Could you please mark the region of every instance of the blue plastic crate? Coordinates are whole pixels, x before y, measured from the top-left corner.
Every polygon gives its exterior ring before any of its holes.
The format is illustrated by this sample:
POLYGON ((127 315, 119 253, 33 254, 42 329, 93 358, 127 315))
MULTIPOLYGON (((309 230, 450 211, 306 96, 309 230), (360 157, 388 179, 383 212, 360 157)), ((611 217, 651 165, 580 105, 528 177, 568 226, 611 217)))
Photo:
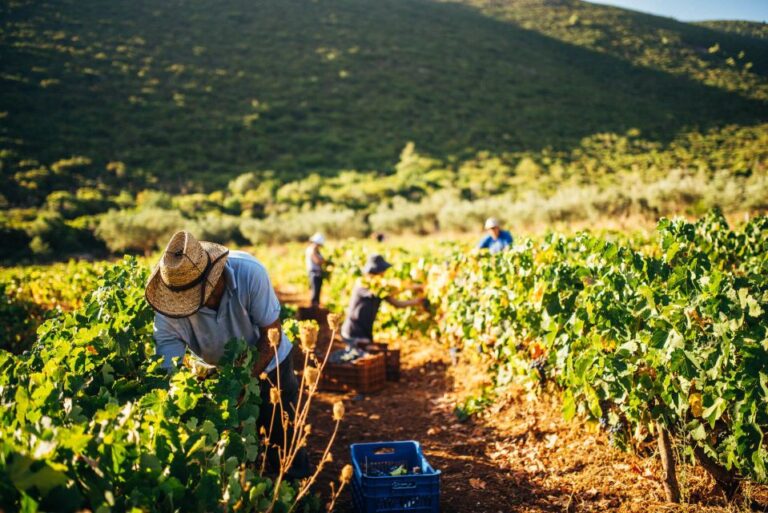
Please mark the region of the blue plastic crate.
POLYGON ((354 470, 354 477, 351 488, 356 509, 361 513, 393 513, 398 512, 421 513, 439 513, 440 479, 440 471, 433 468, 426 460, 417 441, 399 441, 352 444, 350 448, 354 470), (415 466, 421 469, 420 474, 410 474, 399 476, 387 476, 374 477, 366 474, 373 469, 387 471, 391 466, 403 466, 410 472, 415 466))

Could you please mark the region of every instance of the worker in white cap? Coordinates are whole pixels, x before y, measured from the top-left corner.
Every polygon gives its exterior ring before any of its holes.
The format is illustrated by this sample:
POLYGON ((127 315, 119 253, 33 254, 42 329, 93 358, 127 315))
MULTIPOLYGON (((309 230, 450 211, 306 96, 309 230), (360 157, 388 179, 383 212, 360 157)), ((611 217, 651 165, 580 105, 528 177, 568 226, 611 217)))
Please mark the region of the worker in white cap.
POLYGON ((504 250, 512 246, 513 238, 510 232, 501 229, 499 221, 493 217, 489 217, 485 223, 484 228, 487 234, 480 242, 477 247, 479 249, 486 249, 492 254, 494 254, 504 250))
POLYGON ((305 252, 305 258, 309 281, 312 294, 311 303, 311 307, 318 307, 320 303, 320 297, 323 278, 323 265, 325 260, 319 249, 325 244, 325 237, 319 232, 313 235, 309 240, 310 243, 305 252))

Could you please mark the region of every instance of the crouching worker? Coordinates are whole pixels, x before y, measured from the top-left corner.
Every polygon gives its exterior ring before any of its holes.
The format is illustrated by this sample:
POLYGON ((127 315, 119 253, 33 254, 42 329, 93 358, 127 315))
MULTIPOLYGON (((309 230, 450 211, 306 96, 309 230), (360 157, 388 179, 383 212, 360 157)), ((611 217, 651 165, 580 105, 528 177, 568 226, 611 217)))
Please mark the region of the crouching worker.
MULTIPOLYGON (((277 384, 279 374, 283 406, 293 419, 299 386, 294 371, 291 357, 292 345, 282 332, 276 356, 269 343, 268 334, 269 329, 282 329, 279 318, 281 307, 265 268, 253 256, 241 251, 231 251, 216 243, 197 241, 190 232, 182 231, 173 235, 160 260, 150 276, 145 292, 146 299, 155 311, 154 334, 157 354, 164 358, 164 366, 170 370, 173 366, 172 358, 182 358, 188 349, 207 363, 215 366, 223 354, 227 342, 232 339, 243 339, 258 350, 258 357, 251 374, 256 377, 266 373, 269 381, 260 381, 261 401, 259 424, 269 432, 273 405, 270 401, 270 383, 277 384)), ((273 472, 279 470, 279 457, 273 446, 282 445, 284 434, 280 422, 276 422, 272 428, 267 460, 273 472)), ((306 448, 301 448, 288 475, 292 479, 308 477, 310 472, 306 448)))
POLYGON ((364 276, 355 284, 352 295, 341 330, 342 339, 350 346, 355 347, 359 344, 363 344, 373 342, 373 328, 378 311, 382 301, 386 301, 397 308, 402 308, 426 304, 426 300, 422 297, 406 300, 400 300, 394 297, 393 292, 379 279, 391 265, 380 255, 376 254, 369 257, 363 269, 364 276))

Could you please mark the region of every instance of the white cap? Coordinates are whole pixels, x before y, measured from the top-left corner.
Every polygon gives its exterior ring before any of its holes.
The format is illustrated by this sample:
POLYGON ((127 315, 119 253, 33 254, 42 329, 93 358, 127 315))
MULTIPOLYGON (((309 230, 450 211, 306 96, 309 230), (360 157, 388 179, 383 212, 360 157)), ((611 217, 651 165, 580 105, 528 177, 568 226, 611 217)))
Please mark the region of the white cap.
POLYGON ((493 217, 489 217, 485 222, 484 229, 487 230, 500 227, 500 225, 497 219, 493 217))
POLYGON ((324 245, 325 241, 325 237, 319 232, 316 233, 310 237, 309 241, 316 244, 320 245, 324 245))

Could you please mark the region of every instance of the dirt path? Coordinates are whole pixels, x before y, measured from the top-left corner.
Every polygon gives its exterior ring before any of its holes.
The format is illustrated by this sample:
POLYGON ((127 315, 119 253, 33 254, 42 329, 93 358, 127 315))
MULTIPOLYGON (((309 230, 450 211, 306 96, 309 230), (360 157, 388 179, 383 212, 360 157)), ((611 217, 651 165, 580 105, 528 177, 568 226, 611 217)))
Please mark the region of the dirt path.
MULTIPOLYGON (((612 448, 606 435, 583 423, 563 421, 556 395, 542 394, 533 399, 523 392, 508 398, 504 407, 488 412, 486 416, 461 423, 453 413, 455 403, 453 374, 447 352, 437 344, 427 340, 401 342, 402 375, 400 382, 389 382, 383 391, 369 395, 320 393, 316 398, 311 416, 315 438, 310 448, 315 462, 320 459, 321 440, 327 440, 333 428, 331 413, 333 402, 343 400, 347 411, 332 451, 333 461, 324 471, 317 490, 326 495, 329 481, 337 479, 341 467, 350 461, 349 445, 356 442, 410 440, 419 440, 431 465, 442 471, 441 492, 442 513, 577 512, 624 511, 628 512, 689 511, 732 512, 745 508, 744 504, 727 504, 713 492, 713 483, 696 468, 682 467, 681 482, 691 506, 670 505, 664 502, 656 457, 641 458, 612 448)), ((350 493, 344 492, 336 509, 340 513, 353 512, 350 493)), ((766 486, 752 489, 752 497, 767 503, 766 486)))

